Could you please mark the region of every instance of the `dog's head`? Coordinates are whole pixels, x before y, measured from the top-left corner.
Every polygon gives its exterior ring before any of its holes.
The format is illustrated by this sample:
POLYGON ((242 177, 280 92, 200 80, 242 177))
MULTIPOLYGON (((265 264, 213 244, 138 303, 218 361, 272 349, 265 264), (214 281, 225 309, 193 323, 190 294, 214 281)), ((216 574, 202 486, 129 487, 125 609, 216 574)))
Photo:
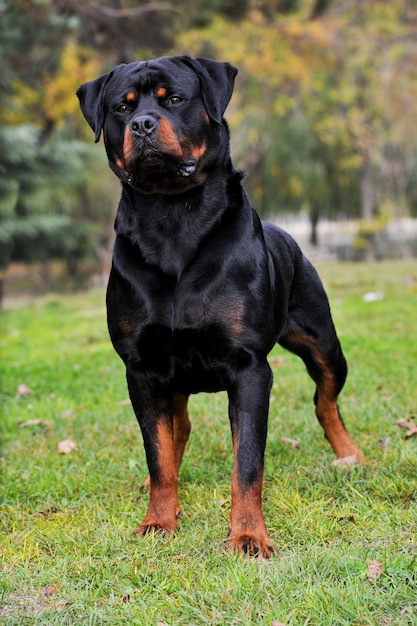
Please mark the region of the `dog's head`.
POLYGON ((95 133, 96 143, 99 139, 102 131, 110 166, 123 182, 143 193, 179 193, 204 183, 208 172, 227 148, 225 144, 223 115, 232 94, 234 81, 237 70, 232 65, 201 58, 197 59, 186 56, 178 56, 149 61, 119 65, 107 74, 80 86, 77 92, 83 114, 95 133))

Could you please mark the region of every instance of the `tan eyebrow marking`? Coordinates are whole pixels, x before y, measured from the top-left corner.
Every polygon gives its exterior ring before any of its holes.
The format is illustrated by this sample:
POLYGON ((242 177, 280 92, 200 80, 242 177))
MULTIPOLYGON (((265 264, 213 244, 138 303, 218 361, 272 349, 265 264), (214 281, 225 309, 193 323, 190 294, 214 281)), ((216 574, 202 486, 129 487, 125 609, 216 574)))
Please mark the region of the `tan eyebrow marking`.
POLYGON ((162 98, 166 96, 167 94, 167 89, 163 87, 160 87, 156 92, 157 97, 162 98))
POLYGON ((126 100, 129 102, 131 102, 135 100, 136 98, 135 94, 132 92, 130 92, 126 94, 126 100))

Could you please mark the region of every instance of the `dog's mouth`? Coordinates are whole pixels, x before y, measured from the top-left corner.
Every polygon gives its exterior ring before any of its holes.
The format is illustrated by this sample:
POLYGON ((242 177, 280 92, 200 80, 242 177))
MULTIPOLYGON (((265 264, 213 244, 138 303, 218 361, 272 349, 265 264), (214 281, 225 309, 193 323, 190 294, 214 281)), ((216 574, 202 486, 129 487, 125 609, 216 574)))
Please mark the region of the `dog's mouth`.
POLYGON ((133 163, 131 162, 127 167, 128 172, 134 175, 147 175, 151 177, 157 176, 168 177, 190 177, 196 173, 199 162, 195 159, 186 159, 178 161, 170 156, 157 151, 139 153, 133 163))
POLYGON ((138 146, 134 158, 128 158, 127 169, 133 172, 142 172, 152 176, 156 173, 163 176, 172 176, 189 177, 196 173, 198 164, 198 160, 194 158, 181 159, 179 154, 171 154, 160 149, 158 147, 148 143, 149 144, 138 146))
POLYGON ((115 158, 114 161, 118 168, 115 172, 120 178, 132 188, 144 193, 157 193, 176 194, 202 184, 207 176, 199 165, 205 150, 205 146, 195 146, 190 142, 182 145, 178 142, 170 141, 160 142, 157 137, 152 137, 130 139, 125 142, 122 158, 115 158))
POLYGON ((182 161, 177 164, 178 169, 177 170, 177 174, 178 176, 187 177, 191 176, 196 172, 197 168, 197 161, 193 159, 188 160, 182 161))
POLYGON ((136 158, 124 167, 121 168, 123 173, 122 178, 129 186, 144 193, 178 193, 203 182, 198 173, 198 160, 194 159, 186 159, 178 161, 168 155, 155 151, 142 151, 136 158))

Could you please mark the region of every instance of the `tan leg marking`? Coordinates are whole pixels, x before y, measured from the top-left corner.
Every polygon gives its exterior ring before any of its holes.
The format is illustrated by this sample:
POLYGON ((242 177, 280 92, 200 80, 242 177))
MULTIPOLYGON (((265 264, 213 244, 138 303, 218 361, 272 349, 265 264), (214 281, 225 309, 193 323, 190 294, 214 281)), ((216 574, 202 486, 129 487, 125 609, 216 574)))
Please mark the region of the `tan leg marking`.
POLYGON ((147 512, 145 518, 135 531, 138 535, 143 535, 150 531, 164 531, 167 535, 176 529, 180 510, 178 499, 178 472, 174 460, 173 437, 172 430, 167 422, 163 421, 157 425, 158 454, 159 477, 157 481, 149 480, 150 488, 150 500, 147 512))
POLYGON ((274 548, 268 535, 262 511, 263 470, 261 470, 256 482, 248 487, 242 487, 239 478, 239 470, 236 456, 237 448, 236 436, 233 436, 233 442, 235 458, 232 482, 232 502, 230 522, 230 533, 227 548, 233 551, 238 551, 243 555, 247 554, 253 556, 269 558, 274 554, 274 548))
MULTIPOLYGON (((173 422, 174 434, 161 431, 158 428, 158 440, 164 451, 164 456, 160 456, 160 462, 164 468, 173 465, 172 471, 175 479, 175 499, 172 499, 172 490, 170 497, 172 500, 170 507, 175 509, 175 519, 177 520, 180 514, 180 509, 177 497, 178 479, 178 475, 186 444, 188 440, 191 428, 187 407, 188 398, 180 394, 174 394, 173 399, 173 409, 174 417, 173 422), (170 448, 172 448, 172 460, 171 455, 170 448)), ((153 499, 158 502, 158 497, 159 490, 155 486, 152 491, 150 475, 148 475, 143 482, 141 486, 141 490, 151 493, 151 502, 148 508, 151 508, 152 498, 153 491, 153 499)), ((149 526, 147 521, 148 513, 144 520, 137 530, 138 534, 144 534, 149 528, 141 529, 145 524, 149 526)), ((161 490, 161 498, 166 496, 161 490)), ((172 526, 172 511, 170 515, 172 526)), ((163 501, 158 506, 159 510, 163 501)))

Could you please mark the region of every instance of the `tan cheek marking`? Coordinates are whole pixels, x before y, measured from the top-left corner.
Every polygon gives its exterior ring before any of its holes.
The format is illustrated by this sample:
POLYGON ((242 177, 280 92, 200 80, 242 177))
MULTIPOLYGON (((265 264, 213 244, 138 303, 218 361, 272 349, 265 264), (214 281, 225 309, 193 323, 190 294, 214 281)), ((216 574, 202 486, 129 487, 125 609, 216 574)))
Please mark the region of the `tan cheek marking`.
POLYGON ((167 95, 167 91, 166 88, 162 87, 160 87, 156 92, 157 97, 162 98, 163 98, 167 95))
POLYGON ((195 160, 199 160, 204 154, 206 151, 206 146, 204 145, 200 146, 197 146, 192 148, 192 155, 195 160))
POLYGON ((162 149, 167 152, 171 155, 178 158, 182 157, 182 150, 177 137, 171 125, 164 117, 159 120, 158 130, 158 134, 162 149))
POLYGON ((117 158, 115 161, 116 165, 121 168, 123 169, 124 167, 123 163, 120 158, 117 158))
POLYGON ((123 154, 124 160, 126 164, 126 169, 129 169, 129 165, 130 161, 134 158, 134 153, 133 138, 128 125, 125 130, 123 146, 123 154))

